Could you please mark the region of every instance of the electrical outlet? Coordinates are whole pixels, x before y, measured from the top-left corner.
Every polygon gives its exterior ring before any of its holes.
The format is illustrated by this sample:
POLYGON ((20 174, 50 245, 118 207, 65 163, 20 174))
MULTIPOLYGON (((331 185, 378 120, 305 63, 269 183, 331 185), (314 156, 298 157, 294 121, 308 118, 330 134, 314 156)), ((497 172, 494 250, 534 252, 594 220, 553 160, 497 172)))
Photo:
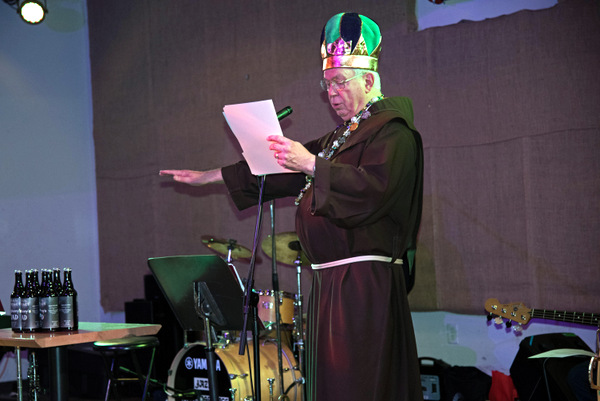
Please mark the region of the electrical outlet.
POLYGON ((457 326, 454 324, 446 324, 446 335, 448 344, 458 344, 458 337, 457 326))

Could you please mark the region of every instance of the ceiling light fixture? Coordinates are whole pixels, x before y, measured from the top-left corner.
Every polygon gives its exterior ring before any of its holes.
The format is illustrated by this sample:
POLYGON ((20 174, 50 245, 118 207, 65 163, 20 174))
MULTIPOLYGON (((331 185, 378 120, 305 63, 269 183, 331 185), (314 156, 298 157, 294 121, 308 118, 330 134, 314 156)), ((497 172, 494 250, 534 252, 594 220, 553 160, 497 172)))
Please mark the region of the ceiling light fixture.
POLYGON ((23 20, 24 21, 30 24, 38 24, 42 22, 48 12, 46 2, 46 0, 4 0, 5 3, 14 8, 23 20))

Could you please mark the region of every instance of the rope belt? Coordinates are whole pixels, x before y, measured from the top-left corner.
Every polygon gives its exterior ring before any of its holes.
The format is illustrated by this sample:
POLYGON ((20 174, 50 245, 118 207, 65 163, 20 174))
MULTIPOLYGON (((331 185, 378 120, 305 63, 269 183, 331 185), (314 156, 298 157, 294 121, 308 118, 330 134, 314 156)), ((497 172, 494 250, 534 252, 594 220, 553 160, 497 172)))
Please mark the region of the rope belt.
MULTIPOLYGON (((392 257, 378 255, 362 255, 360 256, 352 257, 319 264, 311 264, 313 270, 323 269, 357 262, 368 261, 376 261, 389 263, 392 261, 392 257)), ((402 259, 396 259, 393 264, 403 264, 402 259)))

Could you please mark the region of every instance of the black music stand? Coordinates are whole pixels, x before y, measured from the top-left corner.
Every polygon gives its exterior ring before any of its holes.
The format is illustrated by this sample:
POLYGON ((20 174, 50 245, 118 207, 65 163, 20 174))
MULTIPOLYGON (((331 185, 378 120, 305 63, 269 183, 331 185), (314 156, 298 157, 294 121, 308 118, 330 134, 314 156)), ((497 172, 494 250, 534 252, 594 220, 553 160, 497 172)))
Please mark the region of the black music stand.
POLYGON ((243 320, 242 310, 244 293, 235 276, 225 261, 217 255, 183 255, 181 256, 169 256, 152 258, 148 259, 148 264, 160 288, 168 302, 182 328, 189 331, 200 331, 204 329, 203 321, 196 313, 194 293, 194 282, 205 282, 224 319, 219 322, 213 322, 215 328, 221 330, 242 330, 243 320))
POLYGON ((226 262, 216 255, 188 255, 153 258, 148 259, 148 264, 166 298, 179 322, 184 330, 195 330, 203 326, 206 336, 206 351, 211 401, 218 401, 215 352, 212 342, 212 327, 224 330, 241 330, 243 326, 243 309, 244 294, 237 279, 226 262))

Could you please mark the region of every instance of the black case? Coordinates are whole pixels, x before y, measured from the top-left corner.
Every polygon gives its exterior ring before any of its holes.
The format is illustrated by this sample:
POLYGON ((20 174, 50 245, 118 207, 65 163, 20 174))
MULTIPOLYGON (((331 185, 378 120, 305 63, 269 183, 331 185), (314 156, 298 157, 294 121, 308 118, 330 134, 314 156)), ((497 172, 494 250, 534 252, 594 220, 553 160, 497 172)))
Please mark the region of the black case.
POLYGON ((529 359, 529 357, 547 351, 566 348, 591 351, 587 344, 577 336, 571 333, 552 333, 527 337, 520 342, 518 352, 510 368, 510 374, 521 401, 577 401, 570 388, 567 379, 569 372, 573 367, 589 357, 543 358, 529 359))

